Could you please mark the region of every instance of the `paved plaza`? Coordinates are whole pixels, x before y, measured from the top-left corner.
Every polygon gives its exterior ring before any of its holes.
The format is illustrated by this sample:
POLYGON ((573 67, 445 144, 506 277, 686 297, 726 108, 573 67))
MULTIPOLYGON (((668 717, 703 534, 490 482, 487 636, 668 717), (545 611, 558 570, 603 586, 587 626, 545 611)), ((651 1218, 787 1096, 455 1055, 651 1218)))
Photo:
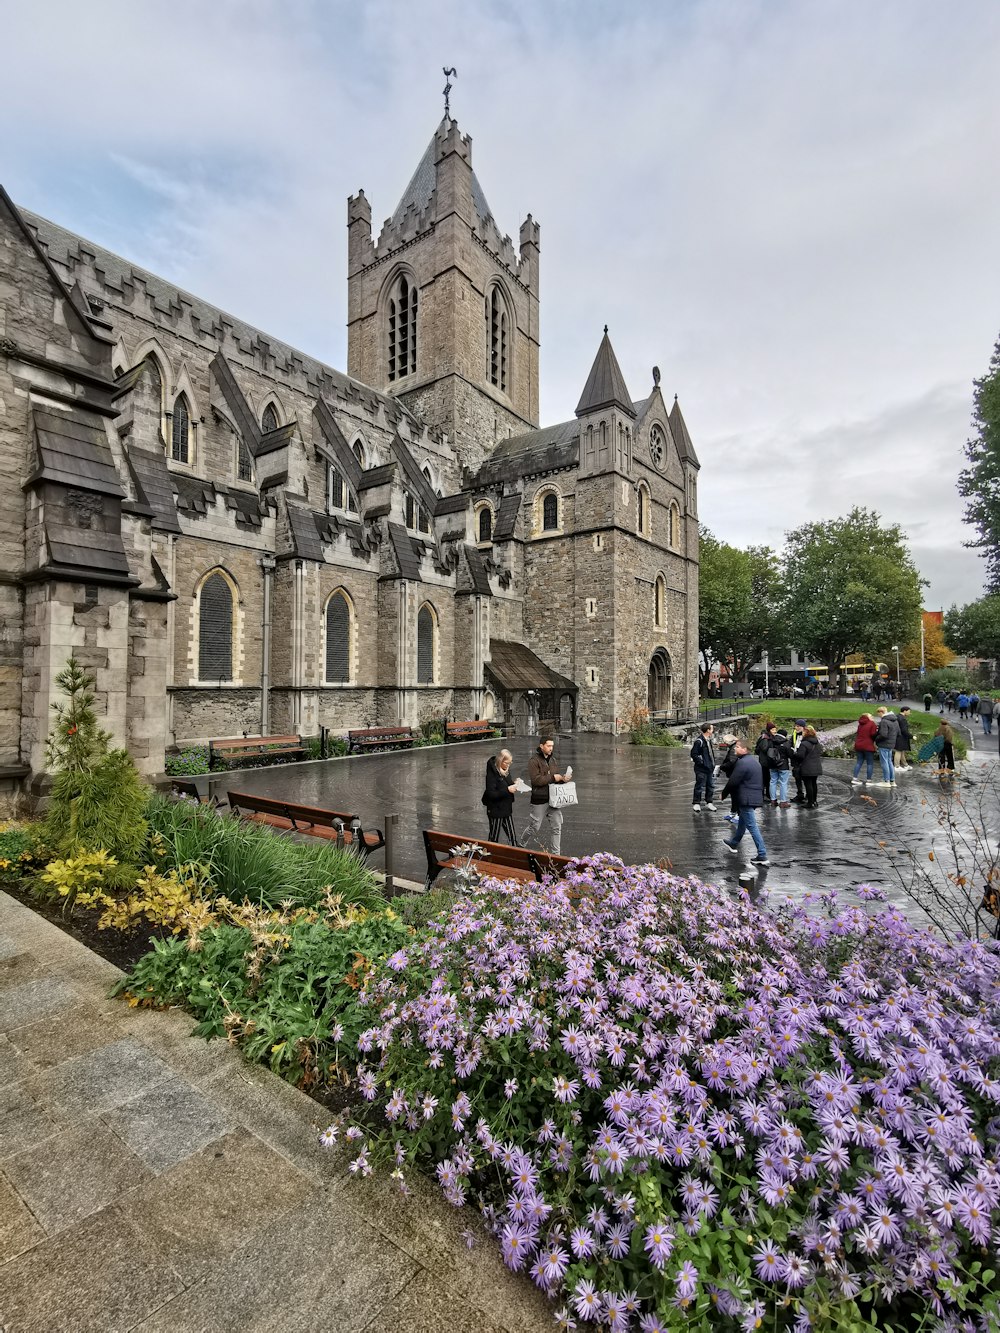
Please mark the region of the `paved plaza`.
MULTIPOLYGON (((630 864, 669 860, 676 873, 733 885, 755 851, 747 834, 738 857, 731 856, 721 844, 732 828, 724 819, 730 804, 717 799, 717 812, 691 812, 693 774, 687 748, 635 747, 626 739, 590 733, 558 739, 555 754, 560 765, 572 764, 581 804, 565 812, 561 852, 570 856, 609 850, 630 864)), ((466 837, 486 838, 487 820, 481 801, 486 761, 504 742, 474 742, 233 773, 212 784, 212 790, 248 790, 361 813, 365 822, 380 826, 386 813, 398 813, 395 873, 422 883, 426 865, 420 831, 431 827, 466 837)), ((891 896, 891 881, 882 878, 874 843, 888 835, 902 846, 926 846, 936 829, 934 814, 945 790, 935 770, 922 768, 900 778, 896 789, 851 788, 851 761, 826 759, 819 785, 820 808, 767 809, 760 817, 772 866, 759 872, 760 884, 776 895, 849 887, 859 882, 883 882, 891 896)), ((988 749, 972 750, 956 781, 967 787, 979 780, 983 761, 997 758, 994 739, 988 749)), ((507 743, 514 756, 514 772, 525 776, 534 741, 526 738, 507 743)), ((514 823, 520 834, 527 822, 528 796, 517 797, 514 823)))

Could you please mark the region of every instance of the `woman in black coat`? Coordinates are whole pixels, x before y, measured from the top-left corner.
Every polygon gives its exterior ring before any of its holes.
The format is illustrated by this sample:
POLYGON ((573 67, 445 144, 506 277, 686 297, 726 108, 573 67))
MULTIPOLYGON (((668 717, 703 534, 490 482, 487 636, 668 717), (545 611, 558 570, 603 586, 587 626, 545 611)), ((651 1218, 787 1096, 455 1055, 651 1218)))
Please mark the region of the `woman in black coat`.
POLYGON ((512 755, 506 748, 488 760, 486 767, 486 783, 482 801, 487 811, 489 822, 488 841, 499 842, 502 834, 511 846, 518 846, 513 820, 513 809, 516 786, 511 773, 512 755))
POLYGON ((817 779, 823 773, 822 758, 823 750, 814 727, 806 726, 801 742, 795 751, 794 761, 798 776, 803 782, 806 808, 814 808, 818 805, 817 779))

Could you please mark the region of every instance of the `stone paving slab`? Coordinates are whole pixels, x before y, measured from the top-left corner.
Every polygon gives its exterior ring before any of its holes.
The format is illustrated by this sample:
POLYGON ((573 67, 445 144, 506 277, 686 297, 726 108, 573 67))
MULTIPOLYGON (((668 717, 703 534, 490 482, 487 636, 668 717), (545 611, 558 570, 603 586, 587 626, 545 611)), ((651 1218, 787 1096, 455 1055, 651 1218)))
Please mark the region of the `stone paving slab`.
POLYGON ((213 1102, 207 1098, 184 1079, 172 1075, 159 1082, 151 1090, 105 1114, 104 1121, 124 1144, 154 1173, 164 1172, 236 1128, 235 1122, 213 1102))
POLYGON ((0 1164, 0 1328, 5 1333, 72 1333, 185 1330, 370 1330, 375 1333, 539 1333, 552 1327, 551 1310, 531 1284, 504 1269, 495 1245, 485 1239, 469 1252, 460 1233, 465 1227, 484 1234, 474 1212, 449 1208, 429 1182, 412 1179, 413 1197, 405 1202, 383 1175, 360 1182, 346 1173, 346 1153, 321 1148, 317 1135, 330 1118, 323 1108, 225 1043, 192 1039, 190 1014, 140 1009, 106 995, 122 974, 59 929, 0 891, 0 1003, 7 1027, 0 1040, 0 1164))
POLYGON ((2 1172, 48 1235, 59 1232, 99 1211, 120 1196, 152 1176, 152 1172, 118 1137, 110 1128, 96 1119, 88 1119, 3 1162, 2 1172))
POLYGON ((314 1330, 335 1330, 339 1333, 360 1333, 390 1303, 393 1329, 423 1329, 423 1324, 406 1324, 397 1320, 394 1299, 418 1271, 417 1262, 397 1249, 386 1249, 383 1238, 333 1192, 323 1195, 313 1194, 235 1253, 206 1280, 173 1301, 141 1325, 141 1333, 194 1333, 205 1328, 205 1309, 215 1311, 214 1333, 265 1333, 278 1328, 284 1333, 310 1333, 314 1330))

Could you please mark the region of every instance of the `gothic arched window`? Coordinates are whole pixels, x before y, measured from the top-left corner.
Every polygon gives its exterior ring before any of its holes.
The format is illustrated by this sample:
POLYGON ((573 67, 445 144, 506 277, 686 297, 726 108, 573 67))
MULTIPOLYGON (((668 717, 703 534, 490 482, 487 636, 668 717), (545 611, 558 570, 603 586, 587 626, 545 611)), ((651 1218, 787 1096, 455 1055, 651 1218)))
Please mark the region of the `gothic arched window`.
POLYGON ((261 428, 263 434, 267 434, 278 429, 279 423, 277 413, 273 404, 267 404, 262 415, 261 428))
POLYGON ((650 537, 651 527, 650 517, 651 511, 651 505, 649 489, 642 482, 638 488, 637 497, 638 519, 638 534, 646 538, 650 537))
POLYGON ((549 492, 543 497, 542 524, 543 531, 551 531, 558 530, 559 524, 559 515, 558 496, 553 492, 549 492))
POLYGON ((199 626, 198 680, 215 681, 232 679, 234 606, 233 587, 222 571, 213 571, 202 583, 198 594, 199 626))
POLYGON ((478 519, 478 541, 484 543, 488 543, 492 541, 492 512, 488 505, 483 505, 479 512, 478 519))
POLYGON ((657 575, 654 586, 654 623, 657 628, 664 628, 666 624, 666 584, 662 575, 657 575))
POLYGON ((185 395, 181 393, 175 402, 172 417, 172 439, 171 456, 173 461, 187 464, 189 460, 190 413, 185 395))
POLYGON ((388 378, 390 382, 415 374, 417 361, 417 310, 418 302, 417 289, 412 279, 405 274, 401 274, 393 285, 388 304, 388 378))
POLYGON ((351 676, 352 609, 346 594, 340 589, 331 595, 327 603, 326 614, 326 627, 325 679, 327 683, 349 683, 351 676))
POLYGON ((237 479, 246 482, 253 482, 253 461, 248 447, 242 436, 237 436, 237 479))
POLYGON ((669 529, 668 538, 670 547, 676 550, 680 548, 681 535, 680 534, 680 512, 676 502, 671 502, 669 512, 669 529))
POLYGON ((489 382, 500 389, 504 393, 508 392, 509 334, 509 319, 506 305, 499 287, 495 284, 491 289, 486 305, 487 343, 487 370, 489 382))
POLYGON ((436 620, 433 610, 427 603, 419 609, 417 620, 417 680, 419 684, 433 683, 434 679, 436 620))
POLYGON ((364 449, 360 441, 355 441, 352 447, 352 451, 362 471, 366 469, 365 453, 364 449))

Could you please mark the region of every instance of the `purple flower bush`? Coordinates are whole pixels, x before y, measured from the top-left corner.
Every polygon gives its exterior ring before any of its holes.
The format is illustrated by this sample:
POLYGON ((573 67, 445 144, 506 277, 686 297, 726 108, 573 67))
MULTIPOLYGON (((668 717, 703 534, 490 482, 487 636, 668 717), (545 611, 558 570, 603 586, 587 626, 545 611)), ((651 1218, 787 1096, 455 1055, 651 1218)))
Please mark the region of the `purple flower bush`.
POLYGON ((384 1159, 405 1192, 407 1169, 428 1167, 451 1204, 478 1203, 509 1264, 559 1302, 558 1325, 652 1332, 678 1327, 852 1330, 884 1327, 995 1331, 1000 1313, 994 1270, 1000 1237, 1000 957, 995 946, 969 940, 949 944, 911 925, 894 909, 836 905, 830 896, 767 913, 719 888, 601 855, 582 862, 561 881, 532 886, 487 880, 369 976, 362 998, 373 1019, 360 1038, 360 1086, 372 1109, 350 1132, 362 1173, 384 1159))

